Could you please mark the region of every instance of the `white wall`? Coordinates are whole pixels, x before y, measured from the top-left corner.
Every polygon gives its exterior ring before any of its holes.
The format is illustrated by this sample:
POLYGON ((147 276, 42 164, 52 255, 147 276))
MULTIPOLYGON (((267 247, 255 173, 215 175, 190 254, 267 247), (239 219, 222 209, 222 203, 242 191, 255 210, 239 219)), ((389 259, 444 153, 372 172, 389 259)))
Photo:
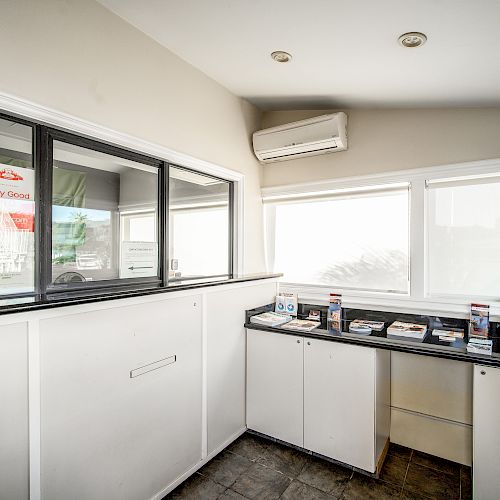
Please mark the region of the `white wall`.
MULTIPOLYGON (((390 110, 362 109, 348 110, 348 151, 275 163, 263 167, 263 187, 370 174, 460 162, 500 157, 500 108, 458 108, 454 109, 394 109, 390 110)), ((262 124, 263 128, 333 112, 328 110, 302 110, 298 111, 272 111, 264 113, 262 124)))
POLYGON ((5 70, 0 76, 0 92, 11 94, 110 128, 240 172, 245 174, 245 240, 244 258, 245 272, 263 271, 259 167, 250 147, 250 134, 260 127, 260 111, 248 102, 236 97, 223 87, 115 15, 93 0, 11 0, 2 3, 0 22, 0 40, 5 70))

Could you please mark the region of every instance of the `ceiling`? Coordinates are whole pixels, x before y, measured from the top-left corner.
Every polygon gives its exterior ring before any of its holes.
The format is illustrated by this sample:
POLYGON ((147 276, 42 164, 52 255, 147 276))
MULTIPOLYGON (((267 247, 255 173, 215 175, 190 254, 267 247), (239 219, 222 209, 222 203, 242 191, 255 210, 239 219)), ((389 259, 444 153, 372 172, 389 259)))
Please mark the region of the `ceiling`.
POLYGON ((98 0, 105 6, 237 95, 244 97, 263 109, 464 106, 500 106, 500 0, 176 0, 98 0), (429 37, 427 43, 419 48, 404 48, 397 44, 398 35, 409 31, 422 31, 429 37), (270 52, 282 49, 294 55, 291 63, 281 64, 271 60, 270 52))

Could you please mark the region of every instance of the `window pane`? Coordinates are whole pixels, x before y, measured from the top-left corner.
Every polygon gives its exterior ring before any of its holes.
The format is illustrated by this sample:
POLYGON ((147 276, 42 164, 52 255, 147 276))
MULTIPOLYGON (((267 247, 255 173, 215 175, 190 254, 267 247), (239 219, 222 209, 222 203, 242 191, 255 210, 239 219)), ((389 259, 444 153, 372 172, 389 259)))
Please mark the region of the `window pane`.
POLYGON ((500 297, 500 204, 500 182, 476 183, 472 180, 470 185, 461 185, 433 186, 428 191, 428 273, 429 293, 434 294, 500 297))
POLYGON ((6 120, 0 119, 0 295, 11 294, 34 291, 34 215, 35 211, 34 174, 32 159, 32 131, 30 127, 6 120))
POLYGON ((284 280, 288 282, 325 285, 370 290, 408 292, 408 191, 401 191, 339 197, 323 201, 306 201, 276 205, 275 236, 275 271, 284 273, 284 280))
POLYGON ((170 273, 170 277, 184 278, 228 274, 229 266, 229 182, 177 168, 170 167, 170 198, 169 202, 170 224, 170 259, 176 263, 170 273))
POLYGON ((108 280, 122 278, 158 276, 158 251, 156 222, 158 201, 158 170, 150 166, 54 140, 52 248, 52 278, 55 283, 108 280))

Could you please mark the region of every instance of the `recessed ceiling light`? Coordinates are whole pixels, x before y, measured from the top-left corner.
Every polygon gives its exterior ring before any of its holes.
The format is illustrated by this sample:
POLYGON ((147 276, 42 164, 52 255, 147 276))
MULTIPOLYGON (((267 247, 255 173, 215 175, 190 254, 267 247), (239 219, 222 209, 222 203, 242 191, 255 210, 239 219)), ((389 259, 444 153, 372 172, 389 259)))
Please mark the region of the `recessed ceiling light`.
POLYGON ((292 58, 291 54, 288 53, 284 51, 275 51, 271 53, 271 55, 272 59, 277 62, 281 63, 285 63, 289 62, 292 58))
POLYGON ((398 38, 398 42, 404 47, 410 48, 417 47, 423 45, 427 41, 427 37, 425 34, 418 32, 409 32, 403 34, 398 38))

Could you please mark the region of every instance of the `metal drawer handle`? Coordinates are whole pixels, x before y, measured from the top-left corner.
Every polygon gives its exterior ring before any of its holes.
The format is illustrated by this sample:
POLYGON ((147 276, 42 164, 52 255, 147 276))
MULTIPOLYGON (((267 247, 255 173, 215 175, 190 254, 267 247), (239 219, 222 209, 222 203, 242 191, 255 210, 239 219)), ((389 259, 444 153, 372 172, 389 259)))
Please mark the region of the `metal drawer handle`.
POLYGON ((134 378, 164 367, 176 362, 176 355, 168 357, 140 367, 130 371, 130 378, 134 378))

